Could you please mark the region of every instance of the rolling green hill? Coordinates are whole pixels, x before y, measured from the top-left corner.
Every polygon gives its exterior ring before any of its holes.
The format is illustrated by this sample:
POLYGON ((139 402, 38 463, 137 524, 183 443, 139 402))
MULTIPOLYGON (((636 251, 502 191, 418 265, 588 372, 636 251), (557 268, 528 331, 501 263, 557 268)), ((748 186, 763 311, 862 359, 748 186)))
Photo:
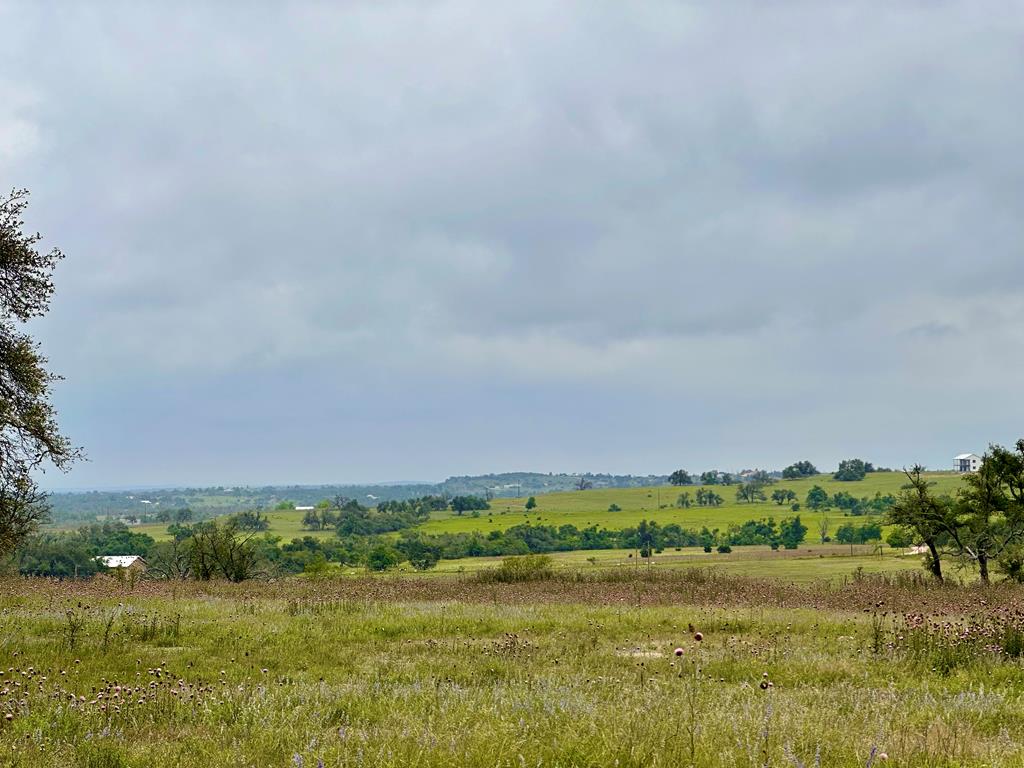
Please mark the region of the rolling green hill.
MULTIPOLYGON (((700 486, 661 486, 653 488, 607 489, 548 494, 536 497, 537 507, 528 514, 524 507, 525 499, 501 499, 493 501, 491 510, 481 512, 479 518, 447 512, 439 514, 421 528, 429 533, 483 531, 507 528, 525 522, 557 526, 569 524, 582 528, 592 525, 610 529, 619 529, 635 525, 644 519, 655 520, 661 524, 676 523, 686 527, 724 528, 729 525, 768 516, 778 519, 793 515, 788 505, 779 506, 771 501, 751 504, 736 502, 736 486, 709 486, 725 499, 720 507, 675 507, 679 494, 688 492, 692 499, 700 486), (617 505, 622 511, 608 512, 611 504, 617 505)), ((809 490, 817 484, 831 494, 845 491, 856 497, 873 497, 876 493, 897 495, 906 479, 901 472, 870 473, 863 481, 847 482, 834 481, 829 474, 801 480, 781 480, 768 488, 768 493, 777 488, 792 489, 801 502, 800 516, 811 529, 807 537, 811 539, 823 514, 806 508, 804 501, 809 490)), ((937 493, 954 492, 959 486, 962 476, 952 473, 929 473, 937 493)), ((833 531, 843 518, 839 509, 823 513, 833 521, 833 531)))
MULTIPOLYGON (((569 524, 582 528, 594 525, 610 529, 619 529, 635 525, 644 519, 656 521, 660 524, 676 523, 688 528, 723 528, 752 519, 773 516, 778 520, 794 514, 788 505, 778 505, 770 501, 752 504, 736 502, 736 486, 704 486, 715 490, 725 501, 720 507, 675 507, 676 501, 680 493, 689 493, 692 499, 700 485, 598 489, 536 495, 537 507, 529 513, 524 508, 526 498, 509 499, 499 498, 491 502, 492 508, 475 517, 467 513, 457 515, 449 511, 435 514, 431 520, 419 528, 426 533, 444 533, 500 530, 524 523, 559 526, 569 524), (608 512, 612 504, 618 505, 620 511, 608 512)), ((833 532, 846 519, 839 510, 816 512, 807 508, 804 502, 808 491, 817 484, 831 494, 844 491, 856 497, 872 497, 876 494, 898 494, 906 478, 901 472, 878 472, 869 474, 864 480, 852 482, 834 481, 828 473, 803 480, 781 480, 769 487, 768 493, 777 488, 790 489, 796 493, 801 504, 799 514, 810 530, 807 535, 809 542, 817 538, 818 524, 823 515, 829 518, 833 532)), ((302 511, 272 511, 267 514, 271 523, 270 533, 288 540, 299 536, 332 537, 333 531, 312 532, 301 529, 302 511)), ((937 493, 955 492, 962 480, 962 476, 951 472, 929 473, 937 493)), ((160 539, 166 538, 166 524, 150 524, 134 528, 160 539)))

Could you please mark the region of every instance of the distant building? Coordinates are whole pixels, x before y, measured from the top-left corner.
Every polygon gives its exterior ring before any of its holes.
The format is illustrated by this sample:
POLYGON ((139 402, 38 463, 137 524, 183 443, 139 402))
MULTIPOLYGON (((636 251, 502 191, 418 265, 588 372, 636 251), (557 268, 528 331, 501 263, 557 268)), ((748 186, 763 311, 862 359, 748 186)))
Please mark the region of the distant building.
POLYGON ((315 507, 313 506, 295 506, 293 511, 311 511, 315 509, 315 507))
POLYGON ((98 561, 105 567, 110 568, 122 568, 133 571, 144 571, 146 567, 145 561, 141 556, 133 555, 108 555, 95 558, 98 561))
POLYGON ((982 462, 982 457, 972 453, 958 454, 954 459, 954 470, 963 473, 975 472, 979 470, 982 462))

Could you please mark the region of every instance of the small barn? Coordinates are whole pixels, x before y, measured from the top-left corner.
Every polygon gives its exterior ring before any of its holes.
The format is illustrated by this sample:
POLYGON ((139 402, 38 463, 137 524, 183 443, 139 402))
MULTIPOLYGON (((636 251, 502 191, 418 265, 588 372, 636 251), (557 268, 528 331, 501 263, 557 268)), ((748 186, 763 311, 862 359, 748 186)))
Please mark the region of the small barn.
POLYGON ((966 453, 955 456, 954 460, 954 470, 958 472, 965 473, 975 472, 979 470, 982 462, 982 457, 972 453, 966 453))

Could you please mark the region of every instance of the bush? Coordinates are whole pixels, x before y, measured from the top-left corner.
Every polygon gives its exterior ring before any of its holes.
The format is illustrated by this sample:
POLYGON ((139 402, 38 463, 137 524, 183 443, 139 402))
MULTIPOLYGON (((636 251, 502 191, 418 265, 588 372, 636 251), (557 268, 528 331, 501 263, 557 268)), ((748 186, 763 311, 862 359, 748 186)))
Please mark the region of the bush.
POLYGON ((545 580, 552 578, 554 574, 551 557, 543 554, 530 554, 518 557, 508 557, 503 559, 501 564, 495 568, 482 570, 477 573, 478 581, 509 583, 545 580))
POLYGON ((722 554, 726 554, 731 553, 732 549, 728 544, 718 545, 717 549, 718 553, 722 554))
POLYGON ((621 511, 621 507, 615 503, 611 503, 608 508, 608 512, 617 512, 621 511))
POLYGON ((366 560, 366 564, 369 569, 373 571, 385 571, 398 565, 401 560, 401 556, 394 548, 387 545, 378 545, 367 554, 366 560))

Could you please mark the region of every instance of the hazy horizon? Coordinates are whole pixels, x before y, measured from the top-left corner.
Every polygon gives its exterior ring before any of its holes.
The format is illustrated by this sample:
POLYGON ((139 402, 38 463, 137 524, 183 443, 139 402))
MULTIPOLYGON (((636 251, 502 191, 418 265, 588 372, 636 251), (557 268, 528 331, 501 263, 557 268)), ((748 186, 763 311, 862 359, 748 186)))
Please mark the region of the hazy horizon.
POLYGON ((501 6, 443 2, 165 6, 0 3, 0 185, 32 190, 27 224, 65 252, 51 313, 28 327, 63 380, 54 391, 62 428, 90 457, 66 476, 50 471, 39 479, 48 488, 204 486, 381 482, 383 478, 470 475, 528 466, 641 475, 723 467, 780 467, 807 457, 821 468, 858 456, 882 466, 950 469, 953 455, 1019 439, 1024 368, 1014 351, 1024 345, 1024 164, 1015 94, 1024 93, 1024 13, 1007 2, 963 2, 901 6, 530 3, 501 6))

